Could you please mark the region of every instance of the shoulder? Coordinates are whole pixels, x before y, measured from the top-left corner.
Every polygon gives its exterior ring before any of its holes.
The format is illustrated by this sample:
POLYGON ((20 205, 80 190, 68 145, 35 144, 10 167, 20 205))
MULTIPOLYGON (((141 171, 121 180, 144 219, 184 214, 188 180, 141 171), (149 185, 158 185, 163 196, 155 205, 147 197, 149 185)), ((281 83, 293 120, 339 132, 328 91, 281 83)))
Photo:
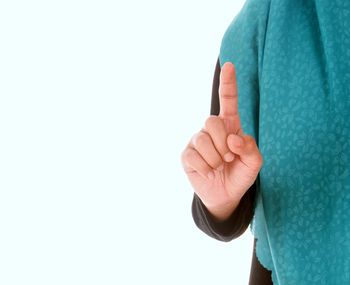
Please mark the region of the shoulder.
POLYGON ((273 0, 245 0, 245 1, 240 11, 235 15, 230 24, 228 28, 229 29, 234 27, 238 24, 236 23, 246 24, 250 26, 253 26, 257 24, 261 21, 262 21, 266 20, 270 7, 271 1, 273 0))
POLYGON ((267 25, 270 7, 270 2, 273 0, 246 0, 241 9, 234 17, 224 33, 222 39, 220 49, 220 63, 221 67, 226 61, 232 60, 233 53, 238 54, 248 54, 253 50, 257 53, 262 51, 267 25))

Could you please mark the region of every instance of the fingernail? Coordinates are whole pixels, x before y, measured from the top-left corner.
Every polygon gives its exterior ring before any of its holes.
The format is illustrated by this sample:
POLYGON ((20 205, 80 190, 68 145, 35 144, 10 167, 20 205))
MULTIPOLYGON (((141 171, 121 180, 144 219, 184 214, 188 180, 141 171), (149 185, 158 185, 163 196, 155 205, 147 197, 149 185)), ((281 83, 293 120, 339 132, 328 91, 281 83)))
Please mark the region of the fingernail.
POLYGON ((224 160, 227 162, 231 162, 234 158, 235 157, 233 153, 229 152, 224 155, 224 160))
POLYGON ((208 174, 208 177, 211 181, 214 177, 214 174, 211 170, 208 174))

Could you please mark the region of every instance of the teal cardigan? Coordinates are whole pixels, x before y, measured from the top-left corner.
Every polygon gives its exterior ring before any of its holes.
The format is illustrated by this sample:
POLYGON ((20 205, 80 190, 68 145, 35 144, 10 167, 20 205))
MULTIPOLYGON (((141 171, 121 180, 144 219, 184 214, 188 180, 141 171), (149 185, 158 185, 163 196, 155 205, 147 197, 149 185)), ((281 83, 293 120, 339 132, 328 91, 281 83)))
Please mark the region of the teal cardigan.
POLYGON ((263 266, 272 271, 273 283, 279 285, 350 284, 350 9, 350 1, 338 0, 246 0, 243 7, 233 19, 223 36, 220 48, 220 66, 229 61, 235 65, 238 91, 238 108, 243 130, 255 138, 264 159, 263 165, 257 179, 257 191, 254 215, 250 228, 257 241, 256 248, 257 257, 263 266))

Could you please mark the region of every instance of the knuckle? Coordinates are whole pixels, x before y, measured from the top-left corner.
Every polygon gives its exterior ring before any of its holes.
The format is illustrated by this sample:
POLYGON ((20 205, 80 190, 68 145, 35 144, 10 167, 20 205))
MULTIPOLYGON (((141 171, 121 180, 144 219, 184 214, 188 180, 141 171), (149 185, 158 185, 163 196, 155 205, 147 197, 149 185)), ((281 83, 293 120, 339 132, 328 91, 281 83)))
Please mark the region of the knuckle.
POLYGON ((192 150, 188 148, 184 150, 182 154, 182 160, 185 161, 191 161, 191 160, 194 156, 194 154, 192 150))
POLYGON ((246 138, 246 142, 247 148, 254 148, 256 144, 254 137, 250 135, 246 135, 245 138, 246 138))
POLYGON ((230 94, 233 94, 235 90, 234 85, 231 83, 225 82, 221 82, 220 86, 219 87, 219 93, 223 96, 227 96, 231 98, 233 96, 230 94))
POLYGON ((205 122, 205 127, 208 129, 210 129, 216 125, 217 125, 218 121, 218 117, 214 115, 212 115, 208 117, 205 122))
POLYGON ((263 165, 264 161, 262 156, 260 152, 258 152, 258 161, 261 167, 263 165))
POLYGON ((261 169, 263 162, 263 160, 261 155, 258 151, 258 154, 257 154, 255 162, 253 166, 253 169, 257 172, 261 169))
POLYGON ((187 161, 191 161, 195 158, 195 154, 193 150, 192 149, 188 149, 185 153, 184 155, 184 159, 187 161))
POLYGON ((182 163, 184 163, 186 161, 187 157, 187 149, 186 149, 182 151, 180 158, 182 163))
POLYGON ((210 138, 209 138, 208 134, 204 133, 205 132, 201 132, 197 134, 194 139, 194 145, 199 146, 203 146, 207 144, 208 144, 210 138))

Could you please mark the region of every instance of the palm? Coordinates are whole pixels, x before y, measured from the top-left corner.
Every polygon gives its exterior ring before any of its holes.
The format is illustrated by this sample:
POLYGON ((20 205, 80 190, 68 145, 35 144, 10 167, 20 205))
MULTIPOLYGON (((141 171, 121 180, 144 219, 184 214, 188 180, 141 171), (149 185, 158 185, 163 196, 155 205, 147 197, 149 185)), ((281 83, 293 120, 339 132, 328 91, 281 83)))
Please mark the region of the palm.
POLYGON ((213 180, 208 180, 196 172, 189 173, 188 176, 193 188, 195 189, 199 197, 205 197, 206 203, 213 205, 220 205, 225 204, 226 201, 232 200, 232 197, 237 196, 241 197, 252 184, 256 177, 257 173, 245 165, 245 164, 238 155, 231 163, 224 162, 224 169, 221 171, 214 170, 215 176, 213 180))

